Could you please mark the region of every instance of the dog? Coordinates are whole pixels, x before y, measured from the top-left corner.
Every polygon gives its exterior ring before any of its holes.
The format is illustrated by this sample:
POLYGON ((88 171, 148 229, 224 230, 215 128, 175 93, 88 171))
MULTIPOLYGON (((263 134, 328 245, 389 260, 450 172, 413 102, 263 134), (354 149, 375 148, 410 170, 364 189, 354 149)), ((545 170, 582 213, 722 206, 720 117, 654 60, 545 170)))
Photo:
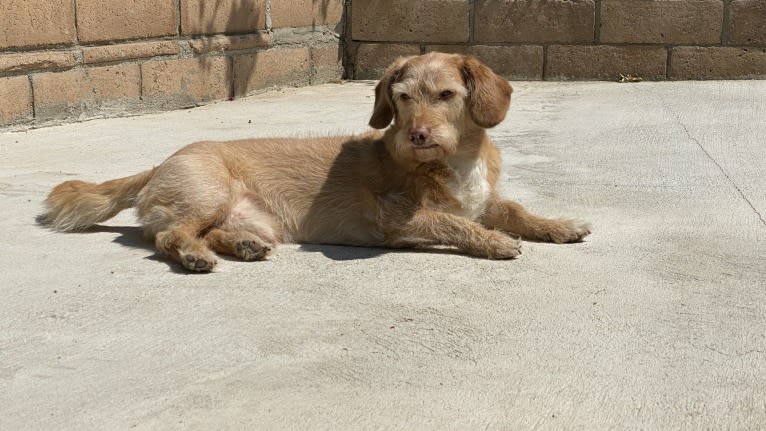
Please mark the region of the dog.
POLYGON ((45 201, 46 211, 38 220, 56 231, 81 231, 135 206, 146 237, 160 250, 191 271, 208 272, 216 266, 216 253, 234 256, 244 261, 261 261, 271 254, 278 243, 288 242, 400 248, 447 246, 462 254, 491 259, 512 259, 521 254, 521 239, 559 243, 579 242, 591 232, 589 224, 568 219, 550 219, 535 215, 516 202, 500 198, 496 186, 501 168, 500 154, 485 132, 503 121, 509 108, 513 87, 474 57, 454 54, 431 53, 397 59, 388 67, 375 89, 375 101, 369 125, 375 129, 360 135, 340 137, 255 139, 220 142, 198 142, 185 146, 156 167, 138 174, 97 184, 74 180, 55 186, 45 201))

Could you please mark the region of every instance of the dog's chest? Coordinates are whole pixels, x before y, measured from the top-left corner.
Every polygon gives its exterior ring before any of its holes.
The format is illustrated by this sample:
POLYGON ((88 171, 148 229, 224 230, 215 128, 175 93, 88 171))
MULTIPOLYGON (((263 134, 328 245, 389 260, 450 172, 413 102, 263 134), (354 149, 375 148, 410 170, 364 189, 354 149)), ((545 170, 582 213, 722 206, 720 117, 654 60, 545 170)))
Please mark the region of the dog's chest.
POLYGON ((490 194, 490 186, 487 178, 488 172, 486 165, 482 160, 457 160, 448 162, 454 173, 453 177, 447 185, 454 199, 462 205, 453 213, 474 220, 481 216, 485 210, 486 204, 490 194))

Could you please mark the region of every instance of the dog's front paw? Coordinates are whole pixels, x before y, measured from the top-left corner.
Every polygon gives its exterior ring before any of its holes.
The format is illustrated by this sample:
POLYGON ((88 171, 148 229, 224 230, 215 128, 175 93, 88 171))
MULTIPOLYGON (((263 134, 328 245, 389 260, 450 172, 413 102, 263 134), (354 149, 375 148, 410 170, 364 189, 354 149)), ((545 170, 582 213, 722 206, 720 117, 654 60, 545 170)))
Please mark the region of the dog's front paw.
POLYGON ((509 236, 498 231, 491 231, 484 250, 484 257, 491 259, 511 259, 521 255, 521 240, 509 236))
POLYGON ((580 241, 591 233, 591 226, 589 223, 572 220, 553 220, 545 235, 546 239, 551 242, 560 244, 565 243, 571 243, 580 241))

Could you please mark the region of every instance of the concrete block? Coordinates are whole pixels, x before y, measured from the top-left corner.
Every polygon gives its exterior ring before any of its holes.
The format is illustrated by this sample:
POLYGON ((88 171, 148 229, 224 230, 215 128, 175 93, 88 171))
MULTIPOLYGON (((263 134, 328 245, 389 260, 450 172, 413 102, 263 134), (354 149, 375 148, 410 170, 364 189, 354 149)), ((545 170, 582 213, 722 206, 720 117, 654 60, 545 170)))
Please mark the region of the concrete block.
POLYGON ((611 46, 553 45, 547 49, 547 68, 544 74, 545 79, 588 79, 617 80, 620 74, 626 74, 637 75, 647 80, 658 80, 666 78, 667 53, 666 49, 662 47, 628 46, 611 46))
POLYGON ((184 0, 181 4, 181 33, 185 35, 229 33, 248 33, 266 29, 266 11, 265 0, 219 0, 215 1, 199 0, 184 0))
POLYGON ((0 54, 0 72, 16 72, 39 71, 49 69, 61 69, 74 67, 77 63, 77 52, 70 50, 63 51, 44 51, 4 54, 0 54))
POLYGON ((766 2, 762 0, 732 0, 730 7, 730 13, 729 44, 734 45, 746 46, 753 45, 766 45, 766 2))
POLYGON ((676 79, 766 79, 766 48, 702 47, 678 47, 671 50, 671 78, 676 79))
POLYGON ((302 28, 287 28, 275 29, 270 32, 275 45, 295 45, 308 46, 321 45, 331 43, 338 43, 339 39, 338 35, 332 33, 323 28, 300 27, 302 28))
POLYGON ((242 50, 267 47, 273 43, 271 35, 265 31, 261 31, 255 34, 228 36, 220 35, 189 40, 189 44, 194 52, 198 54, 212 52, 220 52, 242 50))
POLYGON ((508 1, 476 0, 474 29, 477 42, 525 42, 529 43, 552 42, 566 43, 579 42, 591 42, 594 38, 595 14, 595 0, 572 1, 568 0, 522 0, 508 1))
POLYGON ((290 1, 271 1, 271 20, 273 28, 300 27, 312 27, 318 25, 336 26, 342 21, 344 0, 294 0, 290 1))
POLYGON ((723 17, 723 2, 719 0, 602 0, 600 38, 602 43, 644 43, 667 44, 718 44, 721 40, 723 17))
POLYGON ((142 93, 147 102, 165 108, 194 106, 202 102, 227 98, 230 93, 230 84, 231 69, 229 59, 225 57, 200 57, 202 58, 178 59, 159 61, 152 61, 141 64, 142 78, 142 93))
POLYGON ((382 75, 387 67, 398 57, 415 55, 420 55, 420 49, 418 45, 400 44, 362 44, 358 46, 354 60, 354 79, 379 79, 382 75))
POLYGON ((88 0, 77 0, 77 21, 78 37, 81 42, 96 42, 167 36, 176 35, 176 9, 174 0, 142 0, 120 1, 88 0))
POLYGON ((234 84, 234 94, 239 97, 255 91, 275 86, 306 85, 310 82, 310 71, 309 48, 287 48, 262 51, 255 54, 233 56, 234 84))
POLYGON ((26 75, 6 78, 0 78, 0 111, 0 125, 7 125, 31 119, 33 115, 32 96, 29 79, 26 75))
POLYGON ((51 72, 32 75, 36 119, 72 118, 84 114, 88 116, 97 115, 102 111, 126 110, 133 104, 138 103, 141 95, 139 66, 135 64, 123 64, 114 66, 87 68, 80 68, 62 72, 51 72))
POLYGON ((310 48, 311 66, 311 84, 313 85, 341 80, 343 74, 342 47, 338 44, 332 44, 328 45, 320 46, 310 48))
POLYGON ((179 53, 180 49, 176 41, 157 41, 153 42, 125 43, 121 44, 92 47, 83 47, 83 62, 87 64, 146 58, 167 55, 175 55, 179 53))
POLYGON ((424 0, 420 1, 398 0, 385 1, 373 0, 354 0, 351 5, 352 36, 354 40, 365 41, 409 42, 434 42, 438 43, 465 42, 469 41, 469 0, 424 0))
POLYGON ((543 47, 530 45, 498 46, 475 45, 471 46, 459 45, 428 45, 425 50, 476 56, 496 73, 508 79, 531 80, 541 80, 543 73, 543 47))
POLYGON ((1 0, 0 5, 0 50, 10 48, 74 44, 75 37, 74 13, 72 0, 1 0))

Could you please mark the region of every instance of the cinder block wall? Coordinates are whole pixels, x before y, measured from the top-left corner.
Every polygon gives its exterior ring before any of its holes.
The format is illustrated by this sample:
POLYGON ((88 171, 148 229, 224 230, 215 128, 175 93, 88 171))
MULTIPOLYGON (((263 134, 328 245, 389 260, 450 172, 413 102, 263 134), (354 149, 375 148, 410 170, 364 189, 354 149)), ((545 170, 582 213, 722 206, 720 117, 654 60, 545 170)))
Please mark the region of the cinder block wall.
POLYGON ((0 0, 0 124, 40 124, 53 121, 188 107, 209 101, 237 97, 275 86, 318 84, 343 77, 358 79, 376 79, 394 57, 436 50, 475 54, 508 79, 616 79, 622 73, 647 79, 733 79, 766 78, 766 0, 0 0))
POLYGON ((345 0, 1 0, 0 5, 0 125, 27 123, 35 124, 59 120, 188 107, 209 101, 236 97, 274 86, 305 85, 337 80, 342 77, 342 53, 340 46, 345 0))
POLYGON ((350 0, 349 41, 347 48, 347 75, 357 79, 377 78, 388 63, 397 56, 417 54, 435 50, 474 54, 509 79, 549 80, 582 79, 613 80, 621 74, 638 76, 648 80, 679 79, 735 79, 766 78, 766 0, 409 0, 350 0))

